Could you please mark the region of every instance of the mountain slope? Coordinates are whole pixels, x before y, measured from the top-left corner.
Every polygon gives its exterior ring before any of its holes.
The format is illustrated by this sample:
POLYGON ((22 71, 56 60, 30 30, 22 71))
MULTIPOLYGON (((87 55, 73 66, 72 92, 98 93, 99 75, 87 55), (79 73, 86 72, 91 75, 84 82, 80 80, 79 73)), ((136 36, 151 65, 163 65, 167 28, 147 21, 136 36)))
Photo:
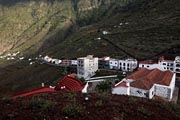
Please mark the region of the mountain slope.
MULTIPOLYGON (((31 1, 27 0, 27 2, 15 0, 13 4, 5 3, 1 2, 1 13, 0 21, 0 40, 2 44, 0 44, 0 51, 9 50, 5 53, 11 53, 14 51, 20 51, 25 55, 39 54, 48 55, 59 59, 66 58, 76 58, 80 56, 85 56, 88 54, 93 54, 99 56, 109 56, 119 58, 135 57, 139 60, 148 58, 155 55, 155 57, 162 55, 167 55, 172 58, 180 53, 180 35, 179 37, 180 29, 180 1, 178 0, 118 0, 91 0, 91 2, 83 2, 83 0, 49 0, 31 1), (28 9, 35 12, 34 18, 31 14, 34 12, 27 12, 28 9), (108 31, 109 34, 104 35, 102 31, 108 31), (16 14, 20 14, 19 18, 16 14), (18 34, 21 37, 17 37, 18 34)), ((4 67, 5 63, 11 64, 11 61, 7 61, 6 59, 1 59, 0 62, 1 66, 0 71, 0 83, 1 95, 5 95, 11 93, 28 89, 38 86, 43 82, 50 84, 55 83, 58 78, 62 76, 63 71, 56 68, 37 64, 30 66, 28 62, 20 62, 4 67)))
MULTIPOLYGON (((101 22, 99 22, 95 25, 90 27, 84 28, 82 30, 75 33, 68 39, 64 42, 55 47, 56 51, 58 49, 65 50, 60 53, 52 50, 45 53, 49 53, 56 54, 57 57, 71 55, 71 50, 72 48, 75 54, 79 56, 88 54, 103 55, 119 56, 123 57, 128 55, 119 49, 120 48, 129 53, 134 57, 138 59, 144 59, 150 56, 152 56, 162 52, 167 50, 176 46, 177 49, 180 48, 180 39, 179 35, 180 29, 180 11, 179 4, 180 6, 180 1, 176 0, 175 1, 163 0, 141 0, 127 5, 126 7, 119 7, 116 5, 111 6, 106 15, 101 22), (110 33, 106 35, 102 34, 102 31, 107 31, 110 33), (114 49, 111 48, 112 44, 115 44, 114 49), (99 36, 103 39, 98 40, 99 36), (84 49, 80 48, 81 45, 84 49)), ((172 49, 173 57, 178 54, 177 50, 172 49)))
POLYGON ((15 100, 7 99, 9 98, 0 99, 1 108, 0 109, 0 119, 4 120, 5 119, 11 119, 15 120, 24 119, 28 120, 37 119, 42 119, 55 120, 60 119, 64 120, 68 119, 73 120, 122 120, 135 120, 133 119, 142 120, 179 120, 180 116, 180 105, 174 105, 169 103, 165 103, 161 101, 143 99, 143 98, 130 97, 121 95, 97 94, 92 94, 70 93, 57 93, 55 94, 46 94, 38 95, 24 99, 25 98, 19 98, 15 100), (89 100, 85 100, 86 97, 89 100))
MULTIPOLYGON (((14 1, 9 0, 5 1, 1 0, 0 3, 0 14, 1 18, 0 29, 0 50, 0 54, 7 52, 19 51, 26 52, 23 54, 33 54, 41 50, 41 51, 50 47, 58 43, 60 43, 71 33, 80 26, 86 25, 98 21, 101 16, 106 12, 111 4, 116 1, 110 0, 85 0, 87 1, 81 0, 38 0, 40 1, 32 0, 33 1, 25 0, 12 0, 14 1), (93 14, 96 13, 97 15, 93 14)), ((124 1, 119 1, 122 2, 124 1)))

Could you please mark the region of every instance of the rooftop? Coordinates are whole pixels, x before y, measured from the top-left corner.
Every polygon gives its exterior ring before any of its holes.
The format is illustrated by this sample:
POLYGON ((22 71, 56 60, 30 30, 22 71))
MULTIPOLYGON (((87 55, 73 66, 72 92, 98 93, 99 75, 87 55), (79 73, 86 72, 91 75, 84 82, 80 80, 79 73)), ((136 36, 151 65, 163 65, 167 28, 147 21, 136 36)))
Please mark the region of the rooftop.
POLYGON ((125 81, 123 81, 119 83, 114 86, 114 88, 119 87, 128 87, 125 81))
POLYGON ((143 68, 138 71, 132 74, 125 79, 131 79, 136 80, 129 84, 133 87, 135 87, 143 89, 150 89, 153 85, 154 84, 158 84, 162 85, 169 86, 174 73, 170 71, 162 71, 158 69, 149 70, 145 68, 143 68))

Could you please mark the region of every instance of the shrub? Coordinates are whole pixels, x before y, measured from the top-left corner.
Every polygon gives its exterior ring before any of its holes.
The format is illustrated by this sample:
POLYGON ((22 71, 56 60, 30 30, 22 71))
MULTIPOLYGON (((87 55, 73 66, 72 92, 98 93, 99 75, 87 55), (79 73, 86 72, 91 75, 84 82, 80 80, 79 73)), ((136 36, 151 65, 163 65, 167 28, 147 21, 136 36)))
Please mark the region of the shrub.
POLYGON ((137 100, 135 97, 129 96, 129 102, 131 103, 135 103, 137 100))
POLYGON ((75 101, 76 100, 76 96, 77 96, 76 92, 67 92, 63 94, 63 98, 67 98, 66 99, 75 101))
POLYGON ((82 116, 83 114, 83 107, 80 105, 74 103, 72 104, 68 104, 64 107, 62 111, 64 115, 68 116, 69 117, 75 117, 76 115, 79 116, 79 115, 82 116))
POLYGON ((11 103, 12 103, 13 99, 9 97, 6 97, 2 98, 2 101, 8 104, 11 103))
POLYGON ((102 100, 98 100, 97 102, 96 100, 95 107, 101 107, 103 105, 103 101, 102 100))
POLYGON ((104 81, 100 83, 95 87, 97 88, 94 88, 100 92, 106 92, 111 90, 111 83, 108 81, 104 81))
POLYGON ((103 92, 98 94, 97 95, 98 99, 102 101, 104 103, 105 103, 109 100, 110 94, 105 92, 103 92))
POLYGON ((47 112, 50 108, 54 107, 54 106, 53 102, 47 100, 41 99, 37 99, 33 98, 33 99, 29 101, 28 106, 29 108, 34 109, 46 110, 47 112))
POLYGON ((144 115, 147 116, 151 116, 152 114, 152 113, 143 107, 139 107, 138 110, 140 112, 144 115))
POLYGON ((123 120, 123 118, 119 117, 113 117, 112 120, 123 120))
POLYGON ((80 80, 83 84, 85 81, 85 79, 81 77, 82 78, 78 78, 78 80, 80 80))

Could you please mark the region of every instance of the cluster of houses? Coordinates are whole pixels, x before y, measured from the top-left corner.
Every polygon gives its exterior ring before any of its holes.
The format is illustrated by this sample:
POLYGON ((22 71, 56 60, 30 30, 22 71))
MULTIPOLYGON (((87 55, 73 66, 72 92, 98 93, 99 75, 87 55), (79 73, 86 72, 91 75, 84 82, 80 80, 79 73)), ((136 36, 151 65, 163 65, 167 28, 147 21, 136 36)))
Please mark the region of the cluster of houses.
POLYGON ((130 22, 123 22, 125 23, 121 22, 120 21, 119 25, 114 25, 114 28, 121 28, 121 26, 126 25, 130 24, 128 23, 130 22))
POLYGON ((65 66, 72 66, 70 65, 74 66, 77 66, 77 60, 73 60, 65 59, 62 60, 49 57, 50 56, 47 56, 43 57, 40 59, 48 63, 54 64, 58 66, 58 65, 65 66))
POLYGON ((41 55, 38 56, 40 57, 32 58, 26 58, 23 56, 19 54, 22 52, 18 51, 17 52, 11 53, 9 53, 5 55, 1 55, 0 58, 0 59, 4 59, 8 61, 10 60, 23 61, 21 60, 25 61, 29 61, 29 65, 31 65, 35 63, 34 59, 35 60, 39 60, 37 59, 43 56, 41 55))
POLYGON ((97 57, 93 57, 93 55, 89 55, 86 57, 77 58, 76 60, 71 60, 65 59, 61 60, 52 58, 48 56, 42 57, 42 61, 43 60, 46 62, 57 65, 68 66, 77 66, 77 73, 78 77, 82 77, 86 79, 87 79, 93 76, 98 69, 113 70, 118 70, 127 72, 131 72, 138 67, 138 61, 135 59, 129 59, 121 60, 108 57, 99 58, 97 57))
MULTIPOLYGON (((109 70, 114 70, 129 71, 131 74, 128 75, 124 78, 118 83, 113 86, 112 90, 112 94, 125 95, 127 95, 147 98, 152 99, 158 97, 171 101, 173 99, 173 95, 175 90, 176 74, 180 72, 180 58, 178 55, 173 61, 169 60, 165 60, 164 57, 160 57, 157 63, 156 62, 148 61, 141 61, 139 62, 135 59, 127 59, 123 60, 113 59, 109 57, 105 57, 101 58, 95 57, 92 55, 87 55, 89 56, 77 58, 76 60, 60 60, 51 58, 47 56, 40 58, 49 63, 60 65, 59 64, 63 65, 68 66, 72 65, 77 66, 77 78, 83 78, 86 80, 86 84, 82 85, 78 82, 78 80, 73 77, 73 80, 68 80, 71 78, 67 77, 64 78, 67 78, 63 80, 63 84, 61 85, 60 85, 59 89, 64 89, 67 87, 69 91, 71 87, 72 90, 76 90, 77 86, 80 86, 78 90, 82 90, 87 92, 88 84, 89 82, 102 81, 103 81, 105 77, 108 78, 113 76, 107 76, 95 77, 99 79, 100 80, 98 80, 93 77, 98 69, 109 70), (72 89, 72 85, 74 86, 72 89), (70 84, 71 86, 68 85, 70 84)), ((36 89, 35 92, 39 92, 36 89)), ((43 90, 47 88, 42 88, 43 90)), ((52 92, 52 87, 51 90, 52 92)))
POLYGON ((143 61, 138 64, 137 60, 133 59, 119 60, 115 59, 111 59, 108 57, 100 58, 94 57, 91 55, 86 56, 88 57, 82 57, 77 59, 77 76, 80 78, 84 77, 83 78, 87 80, 94 75, 95 75, 95 72, 99 69, 112 69, 126 71, 130 71, 133 73, 123 79, 112 88, 112 94, 128 95, 147 98, 151 99, 155 97, 153 96, 160 97, 166 99, 170 101, 172 100, 175 87, 176 73, 179 73, 180 63, 180 57, 178 56, 176 57, 174 61, 166 60, 165 61, 164 57, 160 57, 158 63, 143 61), (139 69, 135 72, 132 71, 139 67, 139 69))
POLYGON ((0 59, 4 59, 11 60, 17 59, 15 58, 19 53, 20 55, 20 51, 16 52, 11 54, 10 52, 9 54, 0 56, 0 59))
POLYGON ((158 68, 159 69, 163 71, 169 70, 176 73, 180 73, 180 56, 178 56, 174 59, 176 60, 165 60, 163 56, 159 58, 158 62, 147 61, 143 61, 139 63, 139 68, 146 68, 151 70, 152 69, 158 68))

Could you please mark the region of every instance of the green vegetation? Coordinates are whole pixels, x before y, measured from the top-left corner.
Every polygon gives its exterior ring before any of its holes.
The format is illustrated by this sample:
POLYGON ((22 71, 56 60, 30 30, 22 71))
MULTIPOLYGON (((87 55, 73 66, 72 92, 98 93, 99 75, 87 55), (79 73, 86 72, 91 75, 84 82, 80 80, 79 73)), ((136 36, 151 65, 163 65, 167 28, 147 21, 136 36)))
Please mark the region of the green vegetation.
POLYGON ((63 95, 63 98, 65 98, 69 100, 76 101, 76 96, 77 96, 76 92, 65 92, 67 93, 63 93, 62 97, 63 95))
POLYGON ((97 100, 95 103, 95 107, 102 107, 103 105, 103 101, 101 100, 97 100))
POLYGON ((77 26, 83 26, 90 24, 94 22, 100 21, 103 16, 107 11, 111 3, 106 0, 99 1, 97 0, 91 0, 93 1, 86 0, 86 3, 84 0, 80 0, 76 2, 76 0, 66 0, 38 1, 34 0, 30 1, 24 0, 19 1, 15 0, 16 1, 0 1, 2 5, 0 5, 1 21, 0 28, 1 31, 0 36, 0 44, 1 42, 0 50, 5 51, 13 52, 14 51, 23 51, 25 55, 32 54, 50 47, 54 45, 58 44, 64 40, 70 34, 75 31, 72 29, 77 26), (77 21, 77 25, 76 24, 77 21))
MULTIPOLYGON (((173 46, 180 44, 179 30, 180 30, 180 0, 108 0, 40 0, 12 0, 0 0, 0 55, 5 49, 5 54, 16 51, 21 51, 21 55, 26 56, 32 55, 36 56, 40 54, 47 55, 57 58, 75 58, 89 54, 93 54, 100 57, 103 56, 109 56, 119 58, 125 58, 129 57, 128 53, 139 59, 154 55, 173 46), (110 33, 106 35, 101 34, 105 30, 110 33), (120 25, 121 22, 124 25, 120 25)), ((63 71, 56 68, 43 65, 38 65, 28 66, 28 62, 24 65, 3 59, 0 59, 0 65, 4 68, 0 68, 0 78, 1 82, 0 87, 0 96, 34 88, 40 87, 42 82, 49 85, 56 82, 59 78, 66 74, 65 70, 63 71), (6 65, 12 63, 12 65, 6 66, 6 65)), ((167 56, 169 54, 174 56, 179 54, 178 49, 176 49, 171 52, 167 52, 167 56)), ((106 91, 106 88, 101 87, 101 91, 106 91)))
POLYGON ((135 103, 137 100, 135 97, 129 96, 129 102, 131 103, 135 103))
POLYGON ((100 92, 107 92, 111 90, 111 82, 108 80, 104 81, 103 81, 99 83, 96 87, 96 91, 97 90, 100 92))
POLYGON ((147 110, 143 107, 139 107, 138 110, 140 112, 143 114, 145 115, 143 116, 151 116, 153 113, 152 112, 147 110))
POLYGON ((8 104, 8 103, 12 103, 13 99, 9 97, 3 97, 2 100, 4 102, 8 104))
POLYGON ((85 82, 85 79, 83 78, 76 78, 79 80, 83 83, 85 82))
POLYGON ((113 117, 112 120, 124 120, 123 117, 123 113, 121 117, 113 117))
POLYGON ((53 107, 54 105, 54 103, 50 101, 42 99, 36 99, 38 98, 34 99, 33 99, 30 101, 29 102, 27 106, 28 107, 32 109, 38 109, 47 111, 53 107))
POLYGON ((136 102, 132 103, 128 101, 129 97, 121 95, 108 95, 105 103, 102 98, 100 100, 97 93, 90 94, 89 100, 84 99, 88 94, 77 93, 76 102, 70 101, 62 97, 62 93, 57 93, 55 94, 46 94, 40 95, 30 96, 26 98, 20 98, 16 99, 9 103, 7 103, 1 99, 0 100, 1 107, 0 108, 0 119, 2 120, 11 119, 15 120, 34 119, 59 119, 84 120, 97 120, 95 119, 102 120, 106 119, 109 120, 131 120, 135 119, 140 120, 158 120, 163 118, 163 120, 179 120, 179 116, 180 110, 178 105, 172 104, 166 102, 146 99, 142 98, 136 98, 136 102))
POLYGON ((67 104, 62 110, 62 111, 64 114, 65 115, 69 117, 82 116, 84 112, 83 109, 83 107, 81 105, 73 103, 74 104, 67 104))

